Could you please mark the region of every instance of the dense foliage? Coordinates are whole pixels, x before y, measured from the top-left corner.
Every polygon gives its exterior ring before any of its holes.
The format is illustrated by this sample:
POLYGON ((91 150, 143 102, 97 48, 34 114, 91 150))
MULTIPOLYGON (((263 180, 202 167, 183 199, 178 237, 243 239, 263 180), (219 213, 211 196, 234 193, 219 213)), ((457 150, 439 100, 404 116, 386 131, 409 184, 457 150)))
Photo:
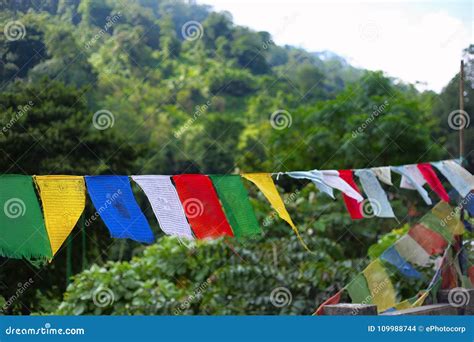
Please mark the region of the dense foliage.
MULTIPOLYGON (((33 174, 120 174, 229 173, 237 171, 275 171, 366 167, 455 157, 454 131, 447 123, 448 113, 457 108, 456 77, 439 96, 432 92, 419 93, 415 88, 382 74, 353 68, 344 59, 329 52, 312 53, 293 47, 276 45, 269 34, 234 25, 230 13, 215 13, 205 6, 173 0, 114 1, 110 0, 31 1, 0 1, 0 23, 19 22, 24 26, 24 36, 16 40, 0 34, 0 123, 4 126, 0 139, 0 167, 2 172, 33 174), (94 113, 107 110, 112 119, 104 130, 94 127, 94 113), (192 22, 195 32, 185 30, 192 22)), ((2 311, 21 314, 54 312, 76 314, 98 313, 115 314, 308 314, 327 296, 346 282, 367 263, 367 249, 380 237, 426 211, 416 193, 387 186, 394 209, 401 221, 373 219, 351 222, 339 197, 335 202, 316 192, 313 185, 281 177, 278 182, 293 218, 316 255, 305 253, 288 226, 278 220, 260 193, 248 184, 252 201, 265 235, 254 241, 218 241, 183 247, 176 239, 164 238, 141 191, 136 195, 158 238, 155 245, 146 248, 130 241, 110 240, 104 227, 98 220, 88 228, 84 243, 76 226, 70 242, 74 272, 79 272, 63 297, 66 287, 66 247, 62 248, 52 263, 38 270, 25 262, 3 259, 0 292, 9 303, 2 311), (272 305, 270 293, 277 287, 286 287, 292 295, 291 305, 272 305), (113 290, 114 305, 98 306, 94 299, 105 289, 113 290), (16 295, 18 283, 25 283, 31 276, 34 282, 19 300, 8 301, 16 295)), ((467 98, 472 97, 472 87, 466 81, 467 98)), ((87 205, 85 217, 92 215, 94 209, 87 205)), ((472 134, 465 150, 472 151, 472 134)), ((380 243, 385 246, 393 235, 380 243)))

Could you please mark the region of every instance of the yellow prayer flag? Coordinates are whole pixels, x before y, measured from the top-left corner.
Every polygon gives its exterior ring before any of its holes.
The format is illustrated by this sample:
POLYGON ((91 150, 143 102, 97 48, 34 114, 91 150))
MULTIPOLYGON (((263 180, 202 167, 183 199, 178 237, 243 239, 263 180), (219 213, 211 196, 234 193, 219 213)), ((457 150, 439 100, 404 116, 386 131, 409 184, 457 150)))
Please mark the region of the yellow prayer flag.
POLYGON ((287 222, 291 226, 293 230, 304 247, 309 251, 309 249, 302 239, 297 228, 293 222, 289 214, 286 209, 285 205, 278 192, 272 178, 270 174, 266 173, 246 173, 241 175, 241 176, 255 184, 258 188, 264 195, 278 214, 280 218, 287 222))
POLYGON ((396 297, 394 289, 392 283, 381 262, 379 258, 370 263, 367 267, 363 272, 364 275, 367 281, 367 284, 372 296, 372 300, 373 304, 377 305, 378 312, 381 312, 393 307, 396 305, 396 297))
POLYGON ((459 219, 459 211, 451 207, 447 202, 441 201, 432 208, 432 212, 435 216, 441 220, 441 224, 453 235, 460 235, 464 233, 464 226, 459 219))
POLYGON ((85 207, 85 189, 84 178, 81 176, 34 176, 41 199, 46 227, 50 242, 53 255, 55 255, 76 224, 85 207))

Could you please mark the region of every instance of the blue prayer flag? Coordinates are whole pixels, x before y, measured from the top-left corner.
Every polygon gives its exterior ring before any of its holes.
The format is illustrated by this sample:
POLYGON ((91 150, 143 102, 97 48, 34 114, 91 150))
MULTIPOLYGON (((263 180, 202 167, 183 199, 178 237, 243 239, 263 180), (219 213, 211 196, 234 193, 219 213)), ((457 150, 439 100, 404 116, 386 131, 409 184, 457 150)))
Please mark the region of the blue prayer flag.
POLYGON ((413 267, 410 263, 402 258, 402 257, 393 246, 391 246, 383 252, 380 258, 396 267, 401 273, 407 277, 412 278, 421 279, 421 274, 415 269, 413 267))
POLYGON ((144 215, 138 205, 134 197, 130 183, 129 178, 125 176, 101 175, 103 176, 85 176, 86 183, 88 192, 97 212, 101 217, 109 230, 113 238, 129 238, 136 241, 146 243, 151 243, 155 240, 150 227, 144 215))

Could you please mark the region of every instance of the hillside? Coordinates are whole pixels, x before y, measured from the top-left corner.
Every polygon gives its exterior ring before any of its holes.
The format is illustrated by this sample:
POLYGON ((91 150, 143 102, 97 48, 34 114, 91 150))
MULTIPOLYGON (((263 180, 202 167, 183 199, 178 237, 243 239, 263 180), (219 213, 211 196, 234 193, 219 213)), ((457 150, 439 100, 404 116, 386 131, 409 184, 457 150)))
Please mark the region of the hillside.
MULTIPOLYGON (((353 168, 400 164, 448 158, 457 153, 454 132, 445 122, 449 111, 456 109, 455 78, 440 96, 432 92, 419 93, 413 85, 393 81, 382 73, 356 69, 341 57, 327 51, 311 53, 295 47, 275 45, 270 34, 235 25, 230 14, 213 12, 211 8, 190 1, 162 0, 117 1, 107 0, 0 0, 0 17, 5 33, 0 36, 0 121, 4 129, 0 139, 0 168, 3 173, 46 174, 135 174, 220 173, 353 168)), ((302 251, 291 231, 284 223, 271 219, 272 211, 255 188, 249 188, 259 221, 265 222, 263 239, 235 247, 249 262, 243 267, 222 241, 187 249, 171 239, 164 238, 142 193, 137 190, 137 197, 158 238, 157 246, 145 247, 127 240, 111 239, 99 219, 83 232, 76 226, 70 245, 72 264, 67 262, 67 248, 62 248, 52 263, 38 270, 23 261, 3 260, 0 290, 2 297, 11 298, 19 282, 34 276, 36 290, 29 291, 5 313, 56 312, 66 288, 68 270, 79 275, 92 288, 104 275, 104 264, 117 279, 126 279, 147 300, 141 284, 160 289, 166 294, 152 299, 161 302, 165 296, 183 296, 219 266, 224 276, 208 296, 208 307, 225 314, 239 314, 251 307, 251 313, 308 313, 333 290, 328 279, 337 279, 335 285, 345 283, 354 269, 360 268, 369 247, 379 236, 415 219, 411 214, 425 211, 414 191, 387 188, 395 211, 404 222, 376 218, 353 223, 346 213, 341 198, 333 201, 316 192, 314 186, 282 177, 278 184, 291 214, 305 239, 319 254, 310 257, 302 251), (289 312, 261 302, 275 286, 285 285, 285 278, 294 283, 295 306, 289 312), (201 272, 186 274, 188 268, 179 269, 173 262, 188 257, 189 269, 198 269, 193 253, 207 267, 201 272), (254 300, 237 300, 227 307, 227 297, 248 294, 250 287, 260 295, 254 300), (254 285, 232 280, 262 275, 254 285), (147 273, 146 266, 158 257, 163 263, 147 273), (139 271, 127 273, 130 265, 138 265, 139 271), (148 282, 147 276, 162 278, 148 282)), ((124 313, 148 313, 141 302, 129 310, 131 299, 124 289, 124 313)), ((152 313, 170 313, 171 308, 164 305, 153 309, 152 313)), ((206 313, 205 309, 197 304, 185 313, 206 313)), ((71 313, 75 302, 62 304, 61 311, 71 313)), ((88 202, 85 217, 90 217, 95 211, 88 202)), ((80 313, 91 313, 95 309, 85 305, 80 313)), ((471 135, 466 150, 473 151, 471 135)), ((69 296, 82 296, 80 288, 69 296)))

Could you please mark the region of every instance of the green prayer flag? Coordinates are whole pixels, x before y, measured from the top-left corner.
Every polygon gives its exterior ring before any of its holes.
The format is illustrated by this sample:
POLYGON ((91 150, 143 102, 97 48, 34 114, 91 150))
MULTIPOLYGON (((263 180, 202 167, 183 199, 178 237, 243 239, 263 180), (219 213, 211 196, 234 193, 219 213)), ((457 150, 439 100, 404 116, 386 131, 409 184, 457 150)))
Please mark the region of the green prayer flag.
POLYGON ((429 212, 421 218, 420 222, 421 224, 435 232, 439 233, 446 241, 451 242, 453 241, 453 236, 451 232, 445 227, 442 224, 442 223, 441 219, 434 215, 433 213, 429 212))
POLYGON ((368 285, 366 279, 362 273, 359 273, 347 286, 347 290, 352 301, 354 303, 372 304, 372 296, 369 290, 368 285))
POLYGON ((39 203, 37 199, 33 184, 33 180, 31 176, 19 175, 0 175, 0 255, 5 257, 18 259, 25 258, 31 261, 35 260, 47 260, 52 258, 52 252, 50 243, 44 223, 39 203))
POLYGON ((238 238, 259 235, 261 231, 256 218, 251 204, 248 198, 248 193, 242 182, 240 175, 209 175, 212 181, 225 212, 227 218, 233 230, 234 235, 238 238))

